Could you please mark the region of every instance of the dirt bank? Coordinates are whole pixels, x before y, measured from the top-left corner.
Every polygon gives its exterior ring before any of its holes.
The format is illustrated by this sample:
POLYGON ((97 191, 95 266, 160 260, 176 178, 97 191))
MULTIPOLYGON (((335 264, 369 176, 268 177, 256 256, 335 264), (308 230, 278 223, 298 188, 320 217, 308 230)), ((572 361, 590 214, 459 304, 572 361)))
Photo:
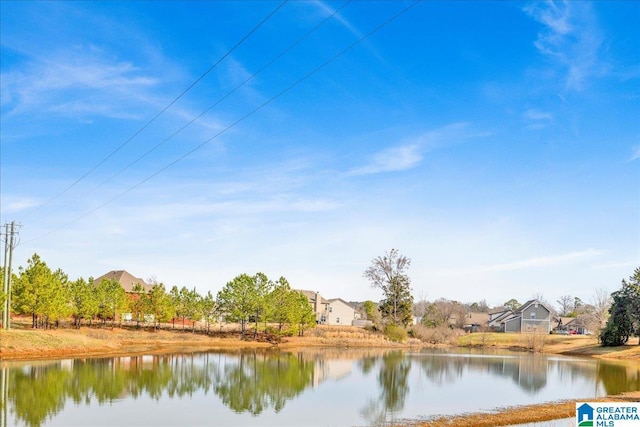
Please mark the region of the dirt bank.
MULTIPOLYGON (((277 344, 263 340, 241 340, 239 331, 229 330, 218 330, 211 335, 178 330, 164 330, 156 331, 145 329, 83 327, 78 329, 35 330, 25 327, 5 331, 0 329, 0 360, 21 360, 52 359, 74 357, 155 354, 174 352, 191 352, 221 349, 262 348, 276 348, 287 349, 317 347, 388 348, 405 348, 434 346, 414 339, 401 344, 393 342, 380 335, 356 327, 320 327, 309 331, 302 337, 287 337, 277 344)), ((635 345, 607 348, 600 347, 593 336, 567 336, 549 335, 542 337, 544 342, 538 342, 535 350, 546 353, 589 357, 640 360, 640 346, 635 345)), ((500 349, 519 351, 531 351, 531 340, 522 334, 470 334, 459 337, 458 347, 500 349)))
MULTIPOLYGON (((503 408, 491 413, 486 412, 444 417, 437 417, 424 421, 415 421, 397 425, 394 427, 466 427, 470 426, 479 427, 487 427, 510 426, 520 424, 548 421, 559 419, 575 417, 576 402, 580 402, 584 400, 570 400, 562 402, 503 408)), ((640 392, 631 392, 623 394, 604 398, 586 399, 590 402, 640 402, 640 392)))
POLYGON ((242 339, 237 331, 223 332, 217 331, 209 335, 178 330, 162 330, 158 331, 115 328, 94 328, 85 327, 78 329, 33 330, 28 328, 0 331, 0 360, 22 360, 55 359, 74 357, 91 357, 145 354, 156 354, 176 352, 194 352, 221 349, 264 348, 279 348, 284 349, 318 347, 363 347, 406 348, 418 342, 401 344, 390 341, 379 335, 370 333, 359 328, 320 328, 309 331, 304 337, 287 337, 277 344, 264 340, 242 339))

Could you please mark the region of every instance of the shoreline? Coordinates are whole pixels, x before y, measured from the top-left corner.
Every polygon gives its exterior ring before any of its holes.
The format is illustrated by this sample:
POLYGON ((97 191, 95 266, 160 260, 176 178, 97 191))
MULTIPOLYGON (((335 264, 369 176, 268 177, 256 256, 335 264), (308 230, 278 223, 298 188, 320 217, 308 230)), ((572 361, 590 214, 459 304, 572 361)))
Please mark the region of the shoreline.
MULTIPOLYGON (((130 327, 103 328, 83 326, 79 329, 57 329, 43 330, 24 327, 6 331, 0 329, 0 361, 22 361, 84 357, 110 357, 145 354, 163 354, 175 352, 200 352, 216 350, 269 349, 292 350, 299 348, 319 347, 336 348, 366 348, 395 349, 440 348, 501 350, 533 352, 525 339, 521 335, 500 333, 487 334, 479 344, 473 334, 460 336, 456 344, 428 344, 412 338, 403 343, 393 342, 382 336, 356 327, 320 327, 307 331, 303 337, 286 337, 274 344, 261 337, 256 341, 249 332, 250 339, 242 339, 238 330, 215 331, 210 334, 177 329, 137 329, 130 327)), ((534 351, 539 353, 594 358, 640 361, 640 345, 628 345, 620 347, 601 348, 594 337, 557 336, 551 335, 545 338, 548 342, 534 351)))
MULTIPOLYGON (((216 332, 212 335, 184 330, 162 330, 156 331, 147 329, 82 327, 81 329, 34 330, 29 328, 0 331, 0 363, 37 361, 76 358, 92 358, 204 352, 211 351, 239 352, 248 349, 260 349, 266 351, 292 351, 316 348, 388 350, 406 350, 422 348, 436 348, 528 351, 526 339, 517 335, 492 335, 482 336, 482 345, 473 342, 474 337, 469 335, 459 337, 457 345, 427 344, 414 339, 403 343, 396 343, 376 334, 354 327, 322 327, 306 332, 304 337, 287 337, 276 345, 265 340, 241 339, 239 331, 216 332)), ((459 427, 473 425, 479 427, 505 426, 575 417, 575 401, 640 401, 640 391, 591 399, 580 399, 549 403, 500 408, 493 411, 435 417, 427 419, 403 420, 393 427, 432 427, 446 425, 452 427, 459 427)), ((616 348, 604 348, 599 346, 595 338, 551 336, 537 352, 585 358, 608 359, 640 363, 640 346, 632 345, 616 348)))
POLYGON ((486 412, 479 412, 449 416, 438 416, 423 420, 411 420, 398 424, 393 425, 393 427, 439 427, 445 425, 449 427, 489 427, 512 426, 522 424, 550 421, 575 417, 576 402, 640 402, 640 392, 628 392, 620 394, 599 398, 574 399, 553 403, 547 403, 498 408, 494 411, 486 412))

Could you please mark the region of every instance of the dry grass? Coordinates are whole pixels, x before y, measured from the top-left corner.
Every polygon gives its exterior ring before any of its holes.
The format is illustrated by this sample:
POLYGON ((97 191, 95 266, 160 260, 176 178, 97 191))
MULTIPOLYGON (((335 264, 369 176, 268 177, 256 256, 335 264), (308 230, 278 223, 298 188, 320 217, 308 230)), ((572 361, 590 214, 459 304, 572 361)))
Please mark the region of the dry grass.
MULTIPOLYGON (((236 348, 270 348, 273 344, 241 339, 238 325, 226 325, 222 328, 215 327, 211 336, 178 329, 156 331, 149 329, 94 328, 41 330, 26 329, 0 330, 0 360, 26 360, 33 359, 96 356, 105 356, 197 351, 236 348)), ((412 344, 419 344, 417 340, 401 344, 390 341, 381 334, 372 332, 356 327, 348 327, 322 326, 306 331, 304 337, 285 337, 278 346, 285 349, 309 347, 350 347, 369 348, 406 347, 412 344)))
MULTIPOLYGON (((480 413, 464 414, 456 416, 447 416, 435 417, 425 421, 410 422, 401 426, 410 427, 466 427, 470 426, 479 427, 495 427, 546 421, 575 417, 575 402, 583 401, 582 399, 554 403, 549 403, 524 406, 502 408, 494 412, 488 413, 484 412, 480 413)), ((631 392, 615 396, 587 400, 591 402, 640 402, 640 392, 631 392)))
POLYGON ((434 344, 456 345, 458 341, 458 334, 450 328, 445 326, 434 328, 429 328, 419 324, 413 326, 411 332, 414 337, 425 343, 434 344))

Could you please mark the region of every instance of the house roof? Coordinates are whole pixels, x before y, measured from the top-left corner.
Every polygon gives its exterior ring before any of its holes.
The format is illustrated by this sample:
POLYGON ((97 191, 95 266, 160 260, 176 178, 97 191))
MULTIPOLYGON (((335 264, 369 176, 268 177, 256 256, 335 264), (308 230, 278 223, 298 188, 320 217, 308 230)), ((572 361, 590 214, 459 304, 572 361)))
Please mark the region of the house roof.
POLYGON ((335 298, 327 300, 329 301, 327 302, 332 303, 340 301, 341 302, 347 306, 355 310, 355 308, 351 303, 347 302, 344 300, 340 298, 335 298))
POLYGON ((536 299, 532 299, 524 303, 524 304, 514 311, 514 314, 519 314, 531 305, 535 303, 537 303, 548 311, 550 312, 552 311, 547 308, 543 303, 536 299))
POLYGON ((465 324, 477 324, 482 325, 488 323, 489 319, 489 314, 484 312, 470 312, 465 315, 465 324))
POLYGON ((514 314, 511 310, 507 310, 503 312, 503 313, 496 317, 491 320, 491 322, 498 321, 500 321, 510 316, 513 316, 514 314))
POLYGON ((576 322, 576 318, 574 317, 569 317, 562 316, 554 318, 555 323, 559 323, 561 320, 561 325, 564 327, 576 322))
POLYGON ((134 287, 138 284, 142 285, 145 291, 148 292, 152 289, 153 285, 146 284, 144 280, 140 278, 136 278, 126 271, 122 270, 115 270, 107 273, 95 279, 94 278, 94 283, 98 284, 104 280, 114 280, 118 282, 123 288, 127 293, 132 293, 134 287))
MULTIPOLYGON (((299 292, 306 296, 311 302, 315 302, 317 292, 309 290, 303 290, 297 289, 295 290, 299 292)), ((329 304, 329 301, 320 296, 320 303, 325 304, 329 304)))

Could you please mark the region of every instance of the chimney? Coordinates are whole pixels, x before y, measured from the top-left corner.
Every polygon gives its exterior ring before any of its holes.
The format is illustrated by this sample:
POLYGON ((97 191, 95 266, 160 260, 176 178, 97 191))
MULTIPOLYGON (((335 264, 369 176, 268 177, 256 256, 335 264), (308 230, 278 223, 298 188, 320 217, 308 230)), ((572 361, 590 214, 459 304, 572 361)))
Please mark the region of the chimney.
POLYGON ((315 302, 314 305, 314 309, 315 313, 320 313, 321 311, 321 297, 319 292, 316 292, 315 302))

